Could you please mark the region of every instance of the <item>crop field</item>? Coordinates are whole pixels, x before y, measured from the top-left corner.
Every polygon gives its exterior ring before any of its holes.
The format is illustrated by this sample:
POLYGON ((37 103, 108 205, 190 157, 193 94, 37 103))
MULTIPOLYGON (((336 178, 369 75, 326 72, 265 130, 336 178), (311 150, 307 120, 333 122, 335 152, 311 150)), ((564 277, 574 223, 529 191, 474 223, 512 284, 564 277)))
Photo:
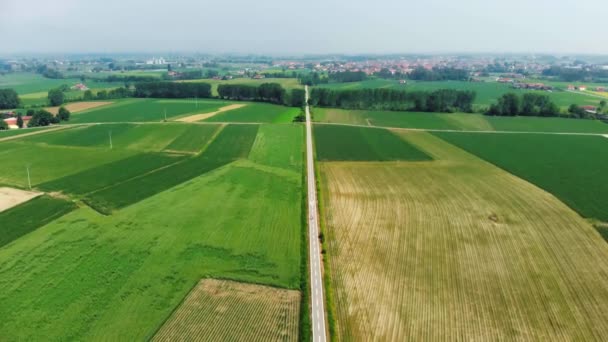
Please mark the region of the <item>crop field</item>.
POLYGON ((84 195, 97 190, 116 185, 131 179, 184 160, 182 156, 170 155, 163 153, 142 153, 121 160, 85 170, 81 172, 40 184, 36 187, 42 190, 68 193, 74 195, 84 195))
MULTIPOLYGON (((81 171, 129 157, 138 152, 134 150, 120 149, 95 149, 71 146, 57 146, 29 143, 22 140, 26 137, 15 140, 0 142, 0 155, 2 162, 0 177, 0 183, 23 188, 27 187, 28 183, 26 170, 29 165, 32 186, 77 173, 81 171)), ((41 136, 55 133, 45 133, 41 136)))
POLYGON ((165 151, 190 152, 195 153, 200 152, 203 147, 209 142, 220 126, 218 125, 188 125, 186 129, 178 137, 165 147, 165 151))
POLYGON ((590 120, 559 118, 525 117, 496 117, 477 114, 461 113, 431 113, 409 112, 379 111, 351 110, 320 108, 314 108, 314 120, 318 122, 350 124, 356 125, 422 129, 458 130, 473 131, 511 131, 534 132, 561 132, 584 133, 608 133, 608 125, 598 120, 590 120))
POLYGON ((0 213, 0 222, 3 222, 0 226, 0 248, 10 243, 20 237, 27 234, 64 215, 77 208, 72 202, 47 196, 41 196, 0 213))
POLYGON ((576 136, 527 134, 523 135, 515 134, 499 134, 447 133, 441 132, 436 134, 443 139, 472 153, 540 187, 553 194, 585 217, 598 219, 608 222, 608 183, 604 180, 608 172, 608 158, 603 157, 608 149, 608 139, 600 136, 576 136))
POLYGON ((496 101, 502 95, 510 92, 520 94, 531 92, 547 95, 560 107, 564 109, 572 104, 585 105, 598 105, 601 99, 583 94, 574 93, 558 90, 551 92, 524 90, 512 89, 510 85, 494 82, 476 82, 454 81, 408 81, 407 85, 400 84, 395 80, 374 79, 360 82, 342 83, 334 83, 318 86, 336 89, 345 89, 384 88, 407 90, 405 91, 432 91, 440 89, 451 89, 475 91, 477 95, 474 104, 477 107, 487 107, 496 101))
POLYGON ((26 134, 29 134, 42 131, 49 130, 53 128, 58 128, 56 127, 34 127, 36 128, 18 129, 4 130, 0 130, 0 141, 10 140, 5 138, 13 137, 26 134))
POLYGON ((317 158, 321 161, 388 161, 392 160, 421 161, 429 160, 432 158, 414 146, 408 143, 389 130, 372 128, 366 128, 349 126, 329 125, 315 125, 313 133, 314 134, 317 158))
POLYGON ((256 137, 258 125, 228 125, 220 131, 219 135, 213 140, 205 151, 201 154, 172 165, 103 189, 86 196, 86 202, 100 212, 109 213, 114 210, 130 205, 160 192, 232 162, 240 158, 246 158, 256 137))
POLYGON ((270 104, 262 103, 249 103, 242 107, 222 112, 218 114, 203 120, 209 122, 225 122, 258 123, 290 123, 300 112, 300 108, 296 108, 270 104))
POLYGON ((86 123, 109 122, 160 122, 164 120, 166 110, 166 118, 170 119, 191 113, 202 113, 208 111, 214 111, 227 104, 227 102, 211 100, 173 100, 151 99, 129 99, 114 102, 114 104, 85 111, 71 117, 70 123, 86 123))
MULTIPOLYGON (((98 213, 85 205, 11 242, 0 249, 0 320, 0 335, 6 340, 144 340, 152 338, 201 279, 216 278, 273 286, 275 293, 300 288, 302 184, 302 125, 283 125, 289 132, 276 135, 272 125, 227 125, 203 152, 200 165, 197 156, 184 158, 178 165, 191 164, 192 168, 180 168, 151 180, 153 191, 132 204, 107 216, 98 213), (264 135, 256 139, 258 130, 264 135)), ((299 302, 290 295, 263 295, 273 303, 282 303, 274 313, 262 311, 279 322, 264 324, 266 336, 283 336, 297 340, 298 308, 299 302)), ((92 170, 97 166, 106 167, 110 162, 89 164, 87 159, 80 159, 76 152, 83 150, 103 154, 102 149, 60 146, 39 146, 35 148, 56 149, 72 153, 72 159, 92 170)), ((214 320, 216 331, 239 331, 241 319, 236 323, 231 318, 244 313, 227 310, 227 320, 214 320)), ((138 183, 123 182, 116 196, 131 196, 131 192, 139 193, 138 183)), ((222 308, 234 304, 228 297, 225 303, 215 302, 222 308)), ((259 316, 252 315, 246 318, 259 324, 259 316)), ((14 220, 32 214, 32 208, 14 220)), ((266 306, 250 304, 251 308, 259 309, 266 306)), ((126 163, 131 154, 118 159, 126 163)), ((255 296, 248 295, 242 301, 253 300, 255 296)), ((60 187, 68 188, 73 185, 65 182, 60 187)), ((88 181, 95 186, 92 172, 88 181)), ((63 173, 50 169, 53 176, 63 173)), ((115 153, 126 150, 116 149, 108 152, 115 153)))
POLYGON ((298 291, 280 289, 264 286, 247 284, 221 280, 205 279, 200 282, 190 293, 184 302, 171 317, 154 337, 153 341, 199 340, 218 341, 243 341, 247 340, 270 341, 298 341, 298 335, 300 295, 298 291), (225 329, 228 325, 236 329, 225 329))
POLYGON ((604 318, 608 313, 608 263, 608 247, 591 225, 550 194, 455 147, 428 133, 417 132, 403 134, 404 139, 434 157, 434 162, 323 162, 320 166, 322 199, 335 311, 336 340, 602 340, 608 333, 604 318))
MULTIPOLYGON (((25 137, 19 140, 26 142, 49 146, 81 147, 85 148, 110 149, 110 135, 112 140, 112 149, 125 149, 141 151, 160 151, 171 145, 176 139, 180 139, 187 131, 191 130, 191 126, 184 124, 139 124, 122 123, 118 124, 110 124, 83 126, 79 126, 68 130, 33 136, 25 137)), ((201 137, 203 143, 210 138, 210 131, 217 129, 218 125, 210 125, 201 137)), ((187 144, 187 142, 178 142, 178 144, 187 144)), ((197 132, 203 133, 203 129, 197 132)), ((190 139, 187 136, 182 139, 190 139)))

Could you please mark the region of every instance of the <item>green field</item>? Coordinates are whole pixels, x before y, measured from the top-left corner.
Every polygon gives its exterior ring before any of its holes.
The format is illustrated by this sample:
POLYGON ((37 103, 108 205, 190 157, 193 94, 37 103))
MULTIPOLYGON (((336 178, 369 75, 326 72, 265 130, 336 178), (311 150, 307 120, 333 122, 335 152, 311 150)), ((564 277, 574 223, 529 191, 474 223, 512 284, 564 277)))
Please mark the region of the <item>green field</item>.
POLYGON ((240 158, 246 158, 256 137, 258 125, 229 125, 222 129, 219 134, 202 154, 186 159, 181 162, 103 189, 86 196, 86 202, 100 212, 109 213, 114 210, 125 207, 184 182, 232 162, 240 158))
POLYGON ((0 248, 29 233, 76 209, 74 203, 61 199, 54 198, 47 196, 41 196, 0 213, 0 222, 3 222, 0 226, 0 248))
POLYGON ((380 88, 399 89, 409 91, 431 91, 441 89, 451 89, 475 91, 477 95, 474 104, 477 107, 487 107, 498 99, 503 94, 511 92, 519 94, 530 92, 547 95, 561 108, 565 109, 572 104, 585 105, 598 105, 601 99, 583 94, 574 93, 558 90, 551 92, 512 89, 510 85, 494 82, 437 81, 411 81, 410 79, 406 85, 401 84, 396 80, 373 79, 360 82, 342 83, 334 83, 318 86, 320 87, 336 89, 353 89, 380 88))
POLYGON ((248 103, 243 107, 226 111, 220 113, 202 121, 213 122, 225 122, 258 123, 289 123, 293 121, 294 117, 300 113, 300 108, 296 108, 270 104, 262 103, 248 103))
POLYGON ((431 160, 431 157, 426 154, 397 136, 390 131, 383 129, 368 128, 334 125, 315 125, 313 133, 315 142, 317 158, 321 161, 389 161, 393 160, 416 161, 422 161, 431 160))
POLYGON ((2 160, 0 183, 24 188, 28 185, 26 168, 29 164, 32 186, 66 176, 91 168, 116 161, 134 155, 138 151, 122 149, 97 149, 69 146, 56 146, 28 143, 19 139, 0 143, 0 156, 2 160))
POLYGON ((166 151, 189 152, 195 153, 200 152, 203 147, 209 142, 220 126, 218 125, 188 125, 185 131, 184 131, 168 145, 165 148, 166 151))
POLYGON ((1 130, 0 131, 0 141, 1 141, 5 138, 31 133, 48 129, 51 127, 37 127, 35 128, 21 129, 1 130))
POLYGON ((162 122, 165 118, 165 111, 167 120, 188 114, 196 114, 214 111, 227 104, 226 102, 214 100, 179 100, 157 99, 128 99, 119 101, 113 104, 82 112, 72 116, 69 123, 86 123, 109 122, 162 122))
MULTIPOLYGON (((209 277, 249 282, 297 290, 300 286, 302 182, 302 126, 283 125, 289 132, 276 135, 274 127, 262 125, 263 138, 256 139, 257 125, 228 125, 201 155, 210 163, 230 163, 223 167, 207 173, 196 164, 191 178, 185 180, 179 171, 154 179, 150 184, 162 183, 162 193, 155 187, 154 195, 104 217, 85 206, 0 248, 0 318, 0 335, 9 340, 145 340, 151 338, 200 279, 209 277)), ((134 189, 124 183, 117 195, 129 196, 134 189)), ((223 324, 224 330, 235 329, 234 321, 218 320, 215 324, 223 324)), ((71 160, 87 166, 88 161, 73 155, 71 160)), ((83 148, 71 147, 65 151, 75 152, 83 148)))
POLYGON ((477 114, 461 113, 430 113, 408 112, 374 111, 314 108, 314 120, 318 122, 348 124, 368 126, 425 129, 480 131, 562 132, 585 133, 608 133, 608 125, 598 120, 568 119, 564 118, 520 117, 495 117, 477 114))
POLYGON ((182 156, 170 155, 162 153, 143 153, 134 155, 134 156, 96 167, 74 174, 37 185, 37 188, 46 191, 55 191, 67 193, 74 195, 82 195, 111 186, 114 186, 128 180, 184 160, 182 156))
POLYGON ((585 217, 600 219, 608 222, 608 182, 603 181, 608 173, 608 158, 604 158, 608 149, 608 139, 600 136, 575 136, 524 134, 485 134, 463 133, 442 133, 434 133, 443 139, 472 153, 548 191, 585 217))

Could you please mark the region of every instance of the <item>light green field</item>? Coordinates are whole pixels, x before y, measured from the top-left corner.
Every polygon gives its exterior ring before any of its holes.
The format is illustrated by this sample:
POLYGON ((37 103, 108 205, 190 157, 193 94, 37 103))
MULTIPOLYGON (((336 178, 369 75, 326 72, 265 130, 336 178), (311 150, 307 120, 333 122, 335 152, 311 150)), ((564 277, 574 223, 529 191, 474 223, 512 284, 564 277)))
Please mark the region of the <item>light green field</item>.
POLYGON ((424 341, 435 340, 602 340, 608 333, 604 318, 608 313, 608 247, 591 225, 550 194, 427 133, 410 132, 402 134, 405 139, 435 158, 432 162, 321 162, 321 191, 335 315, 335 339, 339 341, 364 340, 424 341))
POLYGON ((314 108, 314 120, 318 122, 347 124, 371 126, 405 128, 450 130, 481 131, 514 131, 537 132, 562 132, 585 133, 608 133, 608 125, 598 120, 593 120, 558 118, 526 117, 495 117, 478 114, 460 113, 430 113, 408 112, 373 111, 349 110, 322 108, 314 108))
POLYGON ((226 111, 220 113, 202 121, 211 122, 221 122, 264 123, 289 123, 293 121, 294 117, 300 113, 301 109, 297 108, 283 106, 264 103, 248 103, 243 107, 226 111))
MULTIPOLYGON (((265 134, 252 146, 251 159, 242 159, 153 196, 108 216, 101 215, 85 206, 27 235, 0 249, 0 318, 0 336, 9 340, 143 340, 151 337, 201 278, 213 277, 265 284, 297 290, 300 285, 300 254, 302 182, 302 128, 294 125, 290 132, 276 136, 273 128, 260 128, 265 134), (266 149, 279 149, 278 153, 266 149)), ((81 148, 66 149, 78 163, 63 163, 88 165, 89 161, 73 154, 81 148)), ((224 330, 238 329, 234 322, 224 321, 224 330)), ((48 173, 57 174, 58 165, 50 165, 48 173)), ((36 158, 45 158, 39 152, 36 158)))

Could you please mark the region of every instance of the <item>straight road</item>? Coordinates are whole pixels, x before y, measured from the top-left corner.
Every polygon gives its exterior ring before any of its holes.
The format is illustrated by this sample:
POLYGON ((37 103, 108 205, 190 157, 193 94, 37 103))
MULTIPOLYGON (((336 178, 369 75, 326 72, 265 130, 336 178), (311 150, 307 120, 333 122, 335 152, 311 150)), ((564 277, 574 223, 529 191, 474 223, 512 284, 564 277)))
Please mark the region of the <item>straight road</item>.
POLYGON ((317 200, 314 160, 312 137, 312 127, 309 107, 308 104, 308 85, 305 89, 306 108, 305 106, 306 122, 307 169, 308 189, 309 251, 310 261, 310 274, 312 309, 312 323, 313 341, 318 342, 325 342, 327 338, 325 324, 324 298, 323 281, 321 263, 321 252, 319 240, 319 226, 317 200))

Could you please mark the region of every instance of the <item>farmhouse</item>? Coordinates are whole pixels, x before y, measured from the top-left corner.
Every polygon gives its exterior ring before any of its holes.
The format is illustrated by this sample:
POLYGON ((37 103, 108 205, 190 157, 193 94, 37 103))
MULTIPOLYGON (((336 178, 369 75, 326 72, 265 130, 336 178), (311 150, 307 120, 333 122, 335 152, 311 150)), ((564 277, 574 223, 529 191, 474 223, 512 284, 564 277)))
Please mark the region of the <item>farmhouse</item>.
POLYGON ((89 90, 89 88, 85 85, 83 83, 79 83, 71 87, 72 90, 76 90, 83 91, 89 90))
POLYGON ((578 90, 581 91, 586 91, 587 89, 587 87, 583 85, 579 86, 578 85, 578 90))
POLYGON ((567 88, 567 90, 572 91, 573 91, 577 88, 573 85, 568 85, 567 88))
POLYGON ((597 87, 596 90, 598 92, 606 92, 606 87, 597 87))
MULTIPOLYGON (((17 124, 17 118, 15 117, 5 118, 4 120, 11 129, 15 129, 19 128, 17 124)), ((24 125, 25 126, 27 126, 27 123, 31 120, 31 116, 24 116, 22 117, 24 125)))
POLYGON ((597 114, 597 108, 594 106, 590 105, 586 105, 581 107, 588 113, 593 114, 597 114))

